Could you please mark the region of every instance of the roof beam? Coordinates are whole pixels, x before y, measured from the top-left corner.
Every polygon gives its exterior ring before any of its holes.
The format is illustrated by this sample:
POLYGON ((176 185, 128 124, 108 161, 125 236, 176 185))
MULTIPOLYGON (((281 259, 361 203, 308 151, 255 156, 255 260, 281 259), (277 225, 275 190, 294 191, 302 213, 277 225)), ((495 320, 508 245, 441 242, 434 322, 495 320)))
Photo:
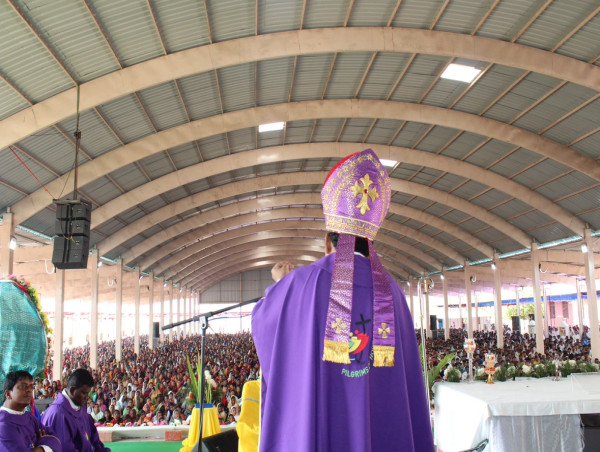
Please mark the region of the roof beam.
MULTIPOLYGON (((258 224, 230 230, 203 239, 181 249, 173 254, 162 257, 153 269, 156 274, 165 274, 165 278, 169 279, 179 271, 179 263, 183 261, 186 265, 192 262, 196 262, 198 257, 202 255, 205 249, 211 246, 244 237, 253 237, 257 240, 266 237, 317 237, 322 239, 325 235, 324 222, 311 220, 290 221, 258 224)), ((415 258, 427 263, 432 268, 437 269, 441 268, 439 263, 418 249, 383 234, 378 234, 375 244, 377 250, 394 259, 399 265, 415 272, 421 273, 427 271, 420 264, 395 250, 410 254, 415 258)), ((145 262, 156 260, 159 255, 164 255, 163 251, 159 249, 141 263, 143 267, 145 262)), ((179 244, 183 241, 178 238, 179 244)))
MULTIPOLYGON (((297 185, 311 183, 320 184, 319 176, 324 173, 305 173, 299 172, 265 176, 236 182, 200 192, 170 204, 143 217, 113 234, 97 244, 101 256, 140 233, 193 207, 200 207, 210 202, 218 202, 222 199, 285 185, 297 185)), ((479 239, 473 236, 454 224, 442 219, 410 207, 392 203, 389 213, 405 216, 430 225, 446 232, 465 242, 489 258, 494 254, 492 248, 479 239)), ((309 197, 300 195, 299 199, 293 198, 289 199, 290 204, 321 204, 320 195, 315 193, 309 197)), ((289 198, 281 198, 282 202, 289 198)))
MULTIPOLYGON (((272 256, 267 256, 264 258, 258 257, 254 257, 250 251, 242 254, 235 254, 222 261, 220 265, 203 272, 197 272, 198 274, 189 279, 188 285, 193 289, 200 289, 200 293, 220 281, 232 275, 240 272, 240 268, 236 268, 235 262, 244 262, 244 269, 241 271, 246 271, 252 268, 252 263, 259 261, 263 261, 266 259, 269 264, 262 265, 262 267, 273 264, 279 261, 284 260, 294 263, 295 256, 278 256, 276 253, 272 256)), ((382 262, 387 271, 403 278, 406 278, 404 270, 389 262, 382 262)))
MULTIPOLYGON (((190 243, 199 241, 206 237, 224 232, 229 228, 250 225, 254 223, 271 223, 275 220, 291 218, 312 218, 319 219, 323 218, 322 210, 318 208, 292 208, 261 211, 251 211, 251 213, 239 214, 248 210, 243 204, 247 202, 231 204, 206 212, 202 217, 196 216, 174 225, 151 238, 135 246, 121 257, 125 263, 131 262, 159 245, 164 244, 152 256, 142 260, 139 264, 142 270, 149 268, 152 263, 190 243)), ((422 258, 423 252, 411 246, 404 244, 404 249, 412 255, 434 264, 434 268, 441 269, 441 264, 426 256, 422 258)), ((410 228, 400 229, 394 224, 390 225, 386 222, 385 228, 398 233, 410 236, 411 232, 410 228)), ((441 253, 447 247, 437 240, 429 238, 426 243, 441 253)), ((271 228, 270 224, 266 224, 263 229, 267 230, 271 228)))
MULTIPOLYGON (((80 187, 123 166, 162 151, 168 147, 172 147, 217 134, 279 120, 291 121, 320 117, 369 117, 426 122, 459 129, 466 128, 474 133, 485 134, 527 148, 572 167, 596 179, 600 179, 600 164, 588 157, 533 133, 486 118, 446 109, 422 105, 383 101, 361 100, 330 100, 281 104, 242 110, 199 120, 150 135, 135 142, 107 153, 81 166, 79 171, 80 187)), ((453 169, 476 179, 493 178, 504 183, 500 187, 508 186, 511 194, 529 204, 540 205, 540 210, 545 209, 550 217, 562 222, 570 229, 582 234, 585 226, 582 221, 551 201, 509 179, 467 163, 436 155, 429 157, 424 153, 413 154, 415 159, 425 158, 441 166, 451 164, 453 169)), ((19 224, 49 205, 47 193, 40 189, 11 207, 15 215, 15 223, 19 224)), ((281 160, 290 159, 290 155, 271 153, 266 157, 263 149, 251 164, 258 164, 281 160)), ((68 173, 47 184, 48 189, 60 190, 68 173)), ((390 156, 393 147, 373 146, 381 154, 386 148, 390 156)), ((229 163, 227 170, 236 169, 240 160, 234 157, 235 164, 229 163)), ((358 149, 364 145, 346 144, 347 148, 358 149)), ((333 145, 339 157, 340 144, 333 145)), ((209 169, 213 161, 202 163, 209 169)), ((189 167, 181 171, 189 171, 189 167)), ((412 155, 408 152, 406 158, 412 155)))
MULTIPOLYGON (((299 55, 344 52, 372 52, 376 51, 431 54, 485 61, 523 69, 576 83, 600 92, 600 67, 552 52, 489 38, 439 31, 382 27, 333 28, 299 30, 255 36, 225 41, 165 55, 103 76, 81 85, 81 112, 118 98, 152 86, 200 73, 238 64, 299 55)), ((72 88, 19 112, 0 122, 0 150, 73 115, 72 106, 76 101, 76 89, 72 88)))

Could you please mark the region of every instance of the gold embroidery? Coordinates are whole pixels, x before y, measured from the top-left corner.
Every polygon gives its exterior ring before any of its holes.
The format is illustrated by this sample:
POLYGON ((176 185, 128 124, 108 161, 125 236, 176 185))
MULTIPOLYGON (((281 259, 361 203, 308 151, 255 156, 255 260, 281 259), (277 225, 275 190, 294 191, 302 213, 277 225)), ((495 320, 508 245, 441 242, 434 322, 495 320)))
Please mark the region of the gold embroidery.
POLYGON ((394 358, 395 351, 395 347, 387 346, 382 346, 374 345, 374 364, 373 362, 374 367, 390 367, 394 366, 395 359, 394 358))
POLYGON ((382 323, 381 326, 381 328, 378 328, 378 334, 382 336, 385 340, 391 332, 391 330, 389 326, 388 328, 386 323, 382 323))
POLYGON ((335 330, 336 334, 340 334, 341 332, 347 328, 347 324, 343 322, 341 318, 336 318, 335 322, 332 322, 331 327, 336 329, 335 330))
POLYGON ((369 187, 374 183, 370 179, 369 173, 359 180, 363 183, 362 188, 359 184, 357 180, 354 185, 351 189, 355 197, 362 193, 362 199, 356 207, 360 209, 361 214, 364 215, 367 211, 371 210, 368 204, 368 199, 370 198, 372 202, 380 196, 377 192, 376 187, 369 187))

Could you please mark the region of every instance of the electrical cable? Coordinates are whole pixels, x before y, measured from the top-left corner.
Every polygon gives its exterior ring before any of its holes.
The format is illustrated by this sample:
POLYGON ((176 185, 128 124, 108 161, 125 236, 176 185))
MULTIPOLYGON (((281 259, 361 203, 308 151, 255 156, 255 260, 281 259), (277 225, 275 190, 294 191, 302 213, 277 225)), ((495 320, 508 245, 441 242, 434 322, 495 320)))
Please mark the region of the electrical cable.
POLYGON ((14 149, 10 145, 9 148, 11 151, 20 162, 30 173, 40 185, 52 198, 52 199, 56 199, 53 196, 45 186, 37 177, 33 172, 18 155, 14 149))

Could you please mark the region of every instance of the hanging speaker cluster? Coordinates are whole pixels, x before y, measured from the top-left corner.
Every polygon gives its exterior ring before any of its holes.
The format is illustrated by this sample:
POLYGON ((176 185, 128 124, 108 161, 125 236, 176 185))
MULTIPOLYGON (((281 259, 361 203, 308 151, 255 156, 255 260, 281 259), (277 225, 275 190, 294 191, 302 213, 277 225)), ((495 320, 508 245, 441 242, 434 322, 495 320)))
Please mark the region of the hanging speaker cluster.
POLYGON ((83 199, 78 200, 69 200, 57 202, 54 244, 53 251, 52 262, 57 269, 86 269, 89 251, 91 209, 91 203, 83 199))

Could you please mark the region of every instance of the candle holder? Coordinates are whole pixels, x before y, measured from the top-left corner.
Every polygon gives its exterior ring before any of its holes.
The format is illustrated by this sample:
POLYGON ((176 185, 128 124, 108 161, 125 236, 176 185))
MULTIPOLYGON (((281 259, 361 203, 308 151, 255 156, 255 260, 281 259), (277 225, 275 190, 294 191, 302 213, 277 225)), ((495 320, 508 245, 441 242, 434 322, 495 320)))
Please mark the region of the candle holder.
POLYGON ((495 366, 496 362, 496 356, 493 354, 485 354, 485 372, 488 376, 487 384, 494 384, 493 378, 493 374, 494 376, 496 372, 495 366))
POLYGON ((560 381, 561 379, 559 367, 559 362, 558 358, 555 358, 554 362, 555 368, 555 375, 552 379, 552 381, 560 381))
POLYGON ((469 361, 469 378, 468 383, 473 383, 474 381, 473 370, 473 354, 477 347, 476 343, 475 343, 474 339, 470 338, 467 338, 464 344, 464 348, 467 353, 469 361))

